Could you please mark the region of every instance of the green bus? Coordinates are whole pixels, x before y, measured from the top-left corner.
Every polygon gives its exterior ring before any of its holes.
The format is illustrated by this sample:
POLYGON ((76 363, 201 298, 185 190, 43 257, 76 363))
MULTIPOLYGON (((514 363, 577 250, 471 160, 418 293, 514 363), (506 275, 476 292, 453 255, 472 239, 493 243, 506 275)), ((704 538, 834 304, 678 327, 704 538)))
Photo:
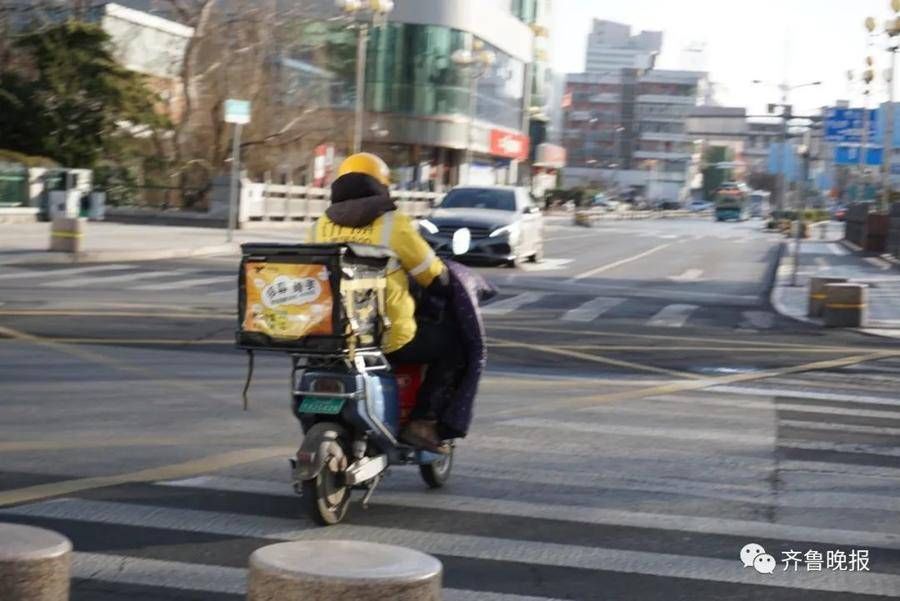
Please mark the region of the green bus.
POLYGON ((734 184, 725 184, 716 191, 714 199, 715 208, 714 215, 716 221, 725 221, 729 220, 744 221, 750 218, 751 211, 749 195, 746 190, 742 186, 734 184))

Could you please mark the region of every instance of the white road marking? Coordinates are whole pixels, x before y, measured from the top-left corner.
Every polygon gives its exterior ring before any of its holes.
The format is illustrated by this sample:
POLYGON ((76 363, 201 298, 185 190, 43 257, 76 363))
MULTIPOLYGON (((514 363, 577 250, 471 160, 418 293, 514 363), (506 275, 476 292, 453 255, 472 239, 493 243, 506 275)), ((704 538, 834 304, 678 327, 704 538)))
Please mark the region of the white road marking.
POLYGON ((500 425, 527 428, 536 428, 588 434, 600 434, 616 436, 641 437, 657 440, 661 438, 667 439, 718 442, 733 445, 770 448, 776 439, 772 432, 762 434, 736 433, 732 430, 707 428, 649 427, 633 426, 608 423, 588 423, 536 418, 518 418, 499 422, 500 425))
POLYGON ((15 280, 27 278, 49 278, 57 276, 67 276, 88 273, 107 271, 115 271, 129 269, 135 267, 131 265, 112 264, 114 265, 106 265, 83 267, 48 270, 28 271, 24 270, 0 275, 0 279, 15 279, 15 280))
POLYGON ((770 329, 774 327, 775 323, 775 314, 767 311, 745 311, 741 314, 747 324, 756 329, 770 329))
POLYGON ((526 305, 537 302, 547 295, 543 293, 533 292, 526 292, 521 294, 499 301, 490 304, 484 307, 481 312, 490 315, 505 315, 517 310, 526 305))
POLYGON ((825 591, 891 595, 900 589, 900 576, 885 573, 823 572, 818 573, 792 572, 780 573, 777 580, 762 579, 757 572, 744 570, 736 559, 722 559, 664 553, 517 540, 513 539, 345 524, 325 529, 291 519, 185 509, 163 508, 147 505, 63 498, 2 510, 4 514, 59 519, 98 524, 109 524, 276 540, 332 540, 336 537, 405 546, 436 555, 447 555, 487 561, 511 561, 536 565, 652 575, 660 577, 825 591))
MULTIPOLYGON (((79 552, 73 554, 72 574, 74 578, 103 582, 143 586, 150 586, 211 593, 241 595, 246 595, 248 570, 242 568, 169 561, 126 556, 79 552)), ((549 598, 453 589, 443 589, 443 600, 450 601, 559 601, 549 598)))
POLYGON ((629 263, 639 260, 666 248, 670 247, 674 243, 665 243, 633 256, 602 266, 592 269, 572 277, 572 281, 588 278, 593 276, 629 263))
POLYGON ((669 280, 677 282, 687 282, 698 281, 701 277, 703 273, 702 269, 691 268, 686 270, 682 274, 675 276, 667 276, 669 280))
POLYGON ((562 321, 587 322, 591 321, 625 301, 623 298, 603 297, 598 297, 566 312, 562 317, 562 321))
POLYGON ((877 404, 900 407, 900 400, 881 397, 852 394, 841 394, 835 393, 777 388, 759 388, 724 385, 711 387, 708 391, 740 395, 770 397, 780 397, 810 400, 842 401, 850 403, 856 402, 860 403, 877 404))
MULTIPOLYGON (((761 521, 693 516, 567 505, 565 512, 560 512, 558 505, 511 500, 448 494, 434 495, 427 493, 382 491, 372 502, 403 507, 429 507, 437 510, 464 511, 597 525, 611 525, 686 531, 697 533, 783 539, 818 541, 835 545, 863 545, 884 548, 900 549, 900 535, 871 531, 858 531, 777 524, 761 521)), ((213 476, 201 476, 182 480, 155 482, 161 486, 196 488, 225 492, 245 493, 296 498, 286 482, 282 482, 213 476)), ((871 500, 887 502, 896 510, 900 510, 900 500, 886 496, 871 500)), ((858 503, 862 497, 877 495, 843 495, 855 497, 858 503)))
MULTIPOLYGON (((769 413, 776 411, 789 411, 795 413, 801 413, 894 419, 900 419, 900 412, 849 408, 833 407, 825 405, 816 405, 796 404, 768 401, 757 401, 732 397, 725 399, 718 397, 661 395, 647 398, 646 400, 655 403, 678 403, 690 406, 697 405, 704 405, 762 411, 769 413)), ((649 414, 669 415, 671 408, 660 408, 655 411, 644 411, 649 414)), ((588 409, 589 412, 602 412, 607 406, 588 409)))
POLYGON ((665 307, 650 319, 649 326, 677 328, 683 327, 689 318, 691 314, 699 308, 697 305, 683 304, 673 304, 665 307))
POLYGON ((887 270, 891 269, 891 264, 879 258, 875 257, 866 257, 865 261, 881 270, 887 270))
POLYGON ((537 272, 561 270, 574 261, 573 259, 563 259, 545 258, 541 263, 525 263, 520 266, 520 270, 527 272, 537 272))
POLYGON ((137 286, 132 288, 134 290, 144 290, 148 291, 159 290, 173 290, 222 283, 230 283, 237 284, 237 276, 221 276, 196 279, 186 279, 173 282, 161 283, 137 286))
POLYGON ((185 275, 185 271, 141 271, 141 272, 117 276, 101 277, 88 277, 70 278, 57 281, 53 281, 41 284, 41 287, 62 288, 72 288, 98 284, 115 284, 138 281, 144 279, 149 279, 185 275))
POLYGON ((830 252, 835 255, 840 256, 845 256, 849 254, 848 250, 842 246, 836 243, 831 243, 827 245, 830 252))

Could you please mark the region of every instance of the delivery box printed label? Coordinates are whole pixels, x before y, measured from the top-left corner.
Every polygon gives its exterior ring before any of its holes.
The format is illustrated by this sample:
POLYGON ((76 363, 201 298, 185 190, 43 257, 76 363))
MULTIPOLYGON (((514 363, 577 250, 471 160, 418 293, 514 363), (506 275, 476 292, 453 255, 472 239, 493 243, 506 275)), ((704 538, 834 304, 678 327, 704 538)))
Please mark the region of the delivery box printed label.
POLYGON ((266 334, 271 337, 291 339, 314 335, 333 335, 332 313, 333 309, 333 296, 329 280, 329 269, 324 265, 248 262, 245 264, 246 302, 243 326, 244 331, 266 334))

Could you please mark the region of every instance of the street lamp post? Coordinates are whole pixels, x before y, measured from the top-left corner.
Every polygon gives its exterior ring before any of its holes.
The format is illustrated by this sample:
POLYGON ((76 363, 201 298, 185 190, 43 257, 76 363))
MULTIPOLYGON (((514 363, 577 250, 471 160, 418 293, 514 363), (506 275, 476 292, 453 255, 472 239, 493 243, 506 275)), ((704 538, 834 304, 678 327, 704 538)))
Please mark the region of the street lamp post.
POLYGON ((621 186, 619 180, 621 169, 622 158, 621 145, 621 135, 626 129, 619 124, 614 130, 614 142, 615 162, 614 181, 616 186, 617 192, 621 186))
MULTIPOLYGON (((792 86, 785 82, 776 85, 781 92, 781 105, 770 105, 770 112, 774 112, 775 107, 781 106, 782 115, 782 126, 780 134, 780 144, 778 161, 777 190, 777 211, 783 211, 785 207, 786 187, 786 165, 787 145, 789 130, 789 123, 792 111, 789 102, 789 92, 805 87, 820 86, 822 81, 816 81, 792 86)), ((753 84, 765 84, 763 80, 754 80, 753 84)))
POLYGON ((474 159, 473 146, 474 142, 473 137, 476 106, 477 81, 485 74, 487 70, 496 60, 496 55, 491 51, 483 48, 483 43, 479 40, 474 40, 472 50, 461 48, 454 51, 451 57, 452 61, 458 66, 469 71, 468 112, 465 158, 466 167, 465 183, 471 183, 472 163, 474 159))
MULTIPOLYGON (((896 55, 898 48, 898 36, 900 36, 900 0, 891 0, 890 6, 894 16, 885 23, 884 32, 888 37, 888 50, 890 54, 890 65, 885 74, 885 80, 888 86, 889 98, 888 108, 885 115, 885 131, 883 147, 882 172, 882 198, 883 210, 889 210, 891 201, 892 187, 892 166, 895 123, 894 106, 895 99, 894 84, 896 65, 896 55)), ((875 19, 870 17, 866 21, 866 27, 871 35, 875 29, 875 19)))
MULTIPOLYGON (((356 92, 352 150, 355 154, 361 151, 364 126, 365 94, 365 79, 369 33, 370 26, 368 21, 361 21, 356 24, 357 34, 356 72, 355 76, 356 92)), ((393 0, 335 0, 335 5, 350 17, 355 17, 367 9, 371 12, 372 22, 375 26, 383 25, 394 6, 393 0)))
POLYGON ((865 187, 867 178, 867 174, 869 135, 869 124, 868 99, 870 92, 871 84, 874 79, 873 58, 870 56, 866 58, 867 67, 862 76, 864 84, 862 113, 863 112, 861 140, 859 159, 860 200, 864 200, 865 187))

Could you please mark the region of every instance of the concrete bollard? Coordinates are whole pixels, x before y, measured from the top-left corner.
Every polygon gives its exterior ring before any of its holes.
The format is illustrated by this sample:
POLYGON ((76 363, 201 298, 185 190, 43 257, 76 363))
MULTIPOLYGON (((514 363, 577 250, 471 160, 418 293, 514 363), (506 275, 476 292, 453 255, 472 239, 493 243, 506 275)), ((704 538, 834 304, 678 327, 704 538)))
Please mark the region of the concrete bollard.
POLYGON ((0 598, 4 601, 67 601, 69 597, 70 570, 72 545, 66 537, 52 531, 24 525, 0 523, 0 598))
POLYGON ((866 284, 850 283, 838 283, 825 285, 825 292, 826 296, 823 316, 825 327, 862 327, 866 324, 867 310, 867 288, 866 284))
POLYGON ((279 543, 257 549, 250 557, 249 564, 248 601, 333 601, 441 601, 442 564, 434 557, 417 551, 401 547, 363 542, 322 540, 279 543))
POLYGON ((809 289, 808 308, 807 315, 810 317, 822 317, 824 311, 825 299, 826 299, 825 286, 829 284, 844 283, 848 282, 846 278, 830 277, 811 277, 809 284, 809 289))
POLYGON ((51 228, 50 251, 76 253, 80 251, 81 246, 84 235, 85 224, 86 220, 81 218, 55 217, 52 222, 51 228))

